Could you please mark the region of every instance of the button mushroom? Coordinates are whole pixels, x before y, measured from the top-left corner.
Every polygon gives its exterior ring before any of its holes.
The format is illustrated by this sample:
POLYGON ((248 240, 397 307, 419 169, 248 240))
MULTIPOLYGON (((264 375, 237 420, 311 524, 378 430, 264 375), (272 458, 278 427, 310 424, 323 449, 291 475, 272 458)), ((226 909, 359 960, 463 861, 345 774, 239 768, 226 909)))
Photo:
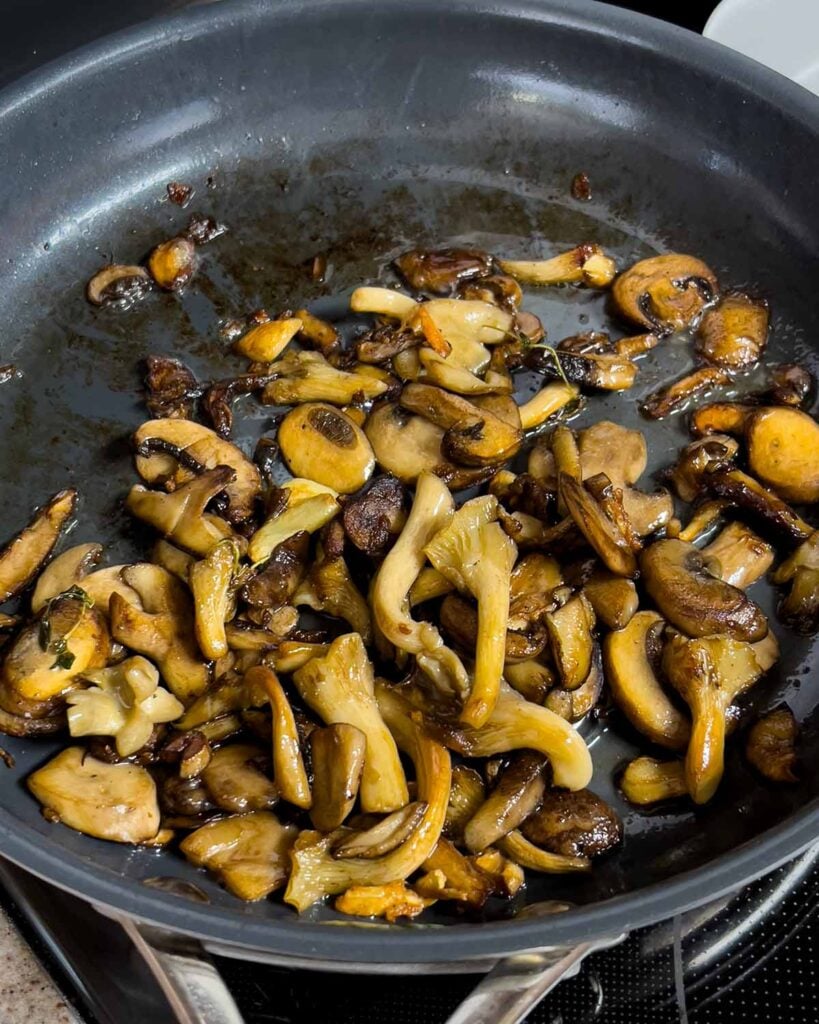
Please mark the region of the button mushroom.
POLYGON ((623 629, 638 610, 639 600, 634 583, 599 567, 594 569, 589 579, 584 582, 582 591, 589 602, 596 617, 612 630, 623 629))
POLYGON ((325 525, 339 513, 340 507, 334 493, 319 493, 300 500, 298 494, 284 489, 285 505, 276 509, 252 536, 248 548, 248 556, 253 563, 257 565, 266 561, 275 553, 280 546, 299 534, 311 534, 325 525))
POLYGON ((547 628, 552 656, 564 688, 570 690, 576 689, 585 681, 591 669, 594 647, 592 632, 595 621, 594 613, 588 601, 582 593, 571 598, 557 610, 546 614, 544 620, 547 628))
POLYGON ((662 334, 688 327, 718 291, 718 283, 714 274, 706 264, 692 256, 676 253, 669 253, 638 261, 617 277, 612 288, 612 297, 618 312, 627 319, 651 331, 657 331, 662 334))
POLYGON ((711 434, 695 441, 685 447, 680 454, 676 463, 665 475, 681 500, 691 503, 698 497, 705 487, 704 479, 708 472, 727 465, 733 461, 739 449, 738 442, 733 438, 723 434, 711 434))
POLYGON ((605 513, 599 504, 581 484, 564 473, 560 475, 558 482, 559 491, 571 517, 589 544, 597 553, 607 568, 617 575, 628 577, 637 576, 637 562, 631 546, 619 527, 605 513))
POLYGON ((598 704, 603 688, 604 676, 599 647, 595 644, 591 661, 591 666, 585 680, 578 687, 571 689, 564 686, 555 686, 548 691, 543 702, 545 707, 572 723, 580 721, 598 704))
POLYGON ((56 493, 36 514, 31 523, 0 552, 0 605, 15 596, 33 580, 50 554, 74 512, 77 500, 77 492, 73 488, 56 493))
POLYGON ((415 249, 405 252, 394 261, 394 266, 412 290, 444 295, 450 294, 460 282, 486 276, 491 272, 492 258, 486 253, 474 250, 458 249, 426 250, 415 249))
POLYGON ((703 636, 697 639, 688 639, 678 634, 666 643, 661 664, 665 676, 688 704, 692 718, 692 728, 685 761, 685 776, 689 793, 696 804, 706 803, 715 793, 723 774, 727 710, 736 698, 758 680, 762 672, 751 645, 725 636, 703 636))
POLYGON ((382 554, 393 537, 398 535, 406 520, 404 509, 405 501, 405 491, 398 479, 389 475, 382 475, 375 480, 364 495, 352 499, 344 504, 342 520, 346 534, 358 549, 370 555, 382 554))
POLYGON ((342 493, 351 493, 359 489, 371 476, 375 463, 373 451, 364 433, 348 415, 324 403, 312 402, 297 406, 281 421, 278 436, 282 456, 292 473, 331 487, 342 493))
POLYGON ((108 764, 88 755, 82 747, 72 746, 63 751, 27 778, 28 787, 40 803, 61 822, 78 831, 97 838, 126 843, 142 843, 154 838, 160 827, 160 815, 154 781, 144 768, 130 763, 108 764))
POLYGON ((717 305, 704 312, 697 329, 696 349, 698 353, 710 363, 734 370, 750 367, 758 361, 767 343, 769 316, 768 304, 764 301, 752 298, 742 293, 730 293, 722 297, 717 305))
POLYGON ((650 611, 638 611, 624 628, 608 634, 603 641, 605 675, 615 702, 636 729, 656 744, 675 750, 684 749, 689 739, 690 725, 686 717, 667 696, 655 674, 653 663, 658 660, 664 621, 657 613, 650 611))
POLYGON ((488 720, 497 699, 505 656, 506 631, 509 609, 510 578, 517 552, 514 544, 497 523, 497 500, 490 496, 468 501, 455 513, 447 524, 427 542, 424 551, 431 563, 460 590, 470 593, 478 602, 478 616, 474 682, 461 712, 461 721, 478 728, 488 720))
POLYGON ((521 832, 526 839, 548 851, 565 857, 596 857, 621 843, 623 831, 621 823, 612 808, 599 797, 586 788, 575 792, 551 790, 546 793, 538 810, 521 825, 521 832))
POLYGON ((747 759, 762 776, 770 781, 784 783, 793 783, 799 781, 795 771, 797 760, 795 746, 799 731, 795 717, 789 708, 781 707, 761 717, 750 729, 746 743, 745 751, 747 759))
POLYGON ((93 276, 88 283, 86 293, 89 302, 98 306, 115 306, 121 309, 126 309, 145 295, 151 287, 151 280, 146 270, 138 265, 111 264, 104 267, 93 276))
POLYGON ((819 503, 819 424, 808 414, 794 408, 769 408, 753 413, 748 419, 745 433, 750 467, 754 474, 765 484, 771 487, 785 500, 800 503, 819 503))
POLYGON ((744 524, 735 522, 725 527, 712 542, 702 549, 703 555, 709 560, 715 559, 719 566, 719 575, 722 580, 740 589, 745 589, 764 576, 773 563, 774 557, 774 549, 744 524))
POLYGON ((709 573, 707 561, 701 552, 692 545, 675 539, 656 541, 641 554, 640 563, 644 584, 650 596, 666 619, 691 637, 701 637, 723 632, 735 640, 754 641, 763 639, 768 629, 766 618, 759 607, 740 590, 709 573))
POLYGON ((101 558, 103 550, 102 545, 95 543, 88 543, 72 547, 52 560, 39 576, 31 600, 31 611, 36 614, 53 598, 75 586, 94 568, 101 558))
POLYGON ((706 366, 692 371, 670 384, 662 387, 648 396, 641 405, 641 411, 648 419, 660 419, 684 409, 693 398, 714 388, 730 384, 732 379, 728 371, 720 367, 706 366))

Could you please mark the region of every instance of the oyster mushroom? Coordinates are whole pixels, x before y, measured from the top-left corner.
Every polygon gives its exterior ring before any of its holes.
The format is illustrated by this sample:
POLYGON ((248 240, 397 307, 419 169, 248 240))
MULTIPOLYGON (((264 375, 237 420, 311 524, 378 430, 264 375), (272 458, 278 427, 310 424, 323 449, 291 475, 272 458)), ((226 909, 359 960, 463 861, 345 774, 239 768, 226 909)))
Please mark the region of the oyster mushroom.
POLYGON ((338 828, 351 813, 358 794, 366 755, 367 741, 365 734, 359 729, 347 723, 337 723, 311 731, 309 740, 313 773, 311 819, 316 829, 323 832, 330 832, 338 828))
POLYGON ((381 885, 352 885, 335 900, 334 909, 338 912, 357 917, 383 918, 390 924, 404 918, 414 918, 433 903, 436 899, 425 898, 409 887, 401 879, 381 885))
POLYGON ((552 790, 546 792, 538 810, 521 825, 521 832, 524 837, 537 846, 556 854, 567 857, 595 857, 618 845, 622 840, 623 831, 621 823, 612 808, 599 797, 586 788, 575 792, 552 790))
POLYGON ((424 802, 415 801, 381 819, 368 828, 355 830, 351 833, 344 834, 333 850, 333 855, 340 858, 357 857, 368 859, 374 859, 392 851, 402 844, 409 837, 420 822, 428 808, 424 802))
POLYGON ((550 874, 558 874, 588 871, 591 867, 591 860, 584 856, 569 856, 544 850, 534 844, 518 830, 513 830, 498 842, 499 849, 515 862, 525 869, 550 874))
POLYGON ((692 718, 692 728, 685 761, 685 776, 689 793, 696 804, 706 803, 714 795, 723 774, 726 725, 726 711, 736 698, 758 680, 763 672, 750 645, 723 635, 688 639, 678 634, 665 643, 662 665, 665 676, 688 704, 692 718))
POLYGON ((654 611, 638 611, 624 628, 610 633, 603 640, 605 675, 615 702, 635 728, 654 743, 673 750, 684 750, 690 734, 690 725, 687 718, 668 697, 656 676, 653 664, 659 657, 664 620, 654 611))
POLYGON ((148 451, 144 454, 138 454, 145 441, 154 439, 165 442, 199 464, 205 469, 214 469, 219 466, 228 466, 235 471, 235 478, 226 485, 225 490, 229 503, 227 518, 231 523, 239 523, 254 517, 256 501, 261 492, 261 479, 258 468, 234 445, 203 425, 188 420, 170 419, 155 419, 142 424, 135 433, 133 440, 137 451, 136 468, 143 480, 150 485, 169 481, 174 489, 197 475, 173 455, 160 451, 148 451))
POLYGON ((709 493, 732 504, 753 521, 793 543, 799 543, 809 537, 814 530, 790 506, 748 474, 736 469, 719 468, 710 472, 704 479, 704 485, 709 493))
POLYGON ((421 348, 418 353, 419 360, 425 371, 425 379, 451 392, 465 396, 512 392, 513 388, 512 382, 504 375, 498 374, 491 369, 487 369, 483 378, 462 367, 455 366, 449 363, 447 359, 430 349, 421 348))
POLYGON ((210 761, 203 771, 201 778, 213 802, 221 809, 230 813, 241 813, 248 811, 269 810, 279 801, 279 790, 258 765, 264 759, 264 751, 256 745, 247 743, 234 743, 214 751, 210 761))
POLYGON ((685 773, 685 767, 682 761, 660 761, 651 757, 641 756, 629 762, 619 780, 619 786, 628 801, 636 806, 647 806, 688 795, 685 773))
POLYGON ((716 559, 720 568, 719 575, 722 580, 743 590, 764 576, 773 563, 774 557, 773 548, 744 524, 735 522, 725 527, 712 542, 701 550, 707 560, 716 559))
POLYGON ((283 419, 279 427, 278 437, 282 456, 292 473, 331 487, 342 493, 351 493, 359 489, 371 476, 375 463, 373 451, 364 433, 347 414, 324 403, 310 402, 296 407, 283 419))
POLYGON ((550 418, 562 410, 577 402, 580 394, 577 385, 562 381, 553 381, 543 387, 528 400, 520 405, 520 413, 521 426, 524 431, 532 430, 542 425, 550 418))
POLYGON ((274 511, 251 537, 248 547, 248 556, 254 564, 265 562, 284 544, 299 534, 310 534, 318 530, 332 520, 341 511, 336 497, 332 491, 315 493, 310 496, 306 496, 298 490, 283 488, 286 503, 274 511))
POLYGON ((785 500, 800 503, 819 503, 819 425, 811 416, 797 409, 776 407, 753 413, 747 420, 745 433, 750 469, 763 483, 771 487, 785 500))
POLYGON ((360 635, 365 644, 372 642, 372 629, 370 612, 367 602, 354 583, 342 554, 335 554, 327 544, 319 550, 318 556, 297 589, 292 599, 295 607, 306 606, 344 620, 360 635))
POLYGON ((711 499, 703 502, 697 506, 691 518, 685 527, 681 529, 676 539, 691 543, 695 542, 711 532, 723 519, 726 512, 730 507, 730 503, 720 499, 711 499))
POLYGON ((238 564, 239 553, 236 543, 228 538, 218 543, 206 558, 193 564, 189 571, 189 582, 194 605, 195 631, 198 644, 206 658, 214 660, 224 656, 228 650, 225 628, 225 622, 229 615, 231 599, 230 587, 238 564))
POLYGON ((612 297, 616 310, 628 320, 648 329, 663 334, 687 327, 713 299, 718 290, 718 282, 710 268, 696 257, 678 253, 669 253, 638 261, 617 277, 612 287, 612 297))
POLYGON ((246 685, 264 689, 269 699, 272 713, 272 754, 274 782, 282 798, 297 807, 309 810, 312 804, 311 790, 301 751, 299 736, 293 711, 282 686, 274 672, 265 666, 250 668, 246 685))
POLYGON ((160 815, 154 781, 146 769, 131 763, 108 764, 90 756, 82 747, 72 746, 63 750, 45 765, 30 775, 26 783, 36 799, 62 823, 83 833, 97 838, 126 843, 141 843, 155 838, 160 826, 160 815))
POLYGON ((305 341, 312 347, 319 351, 328 358, 339 350, 341 342, 340 336, 334 326, 311 313, 306 307, 296 311, 295 317, 301 321, 300 340, 305 341))
POLYGON ((457 764, 452 767, 452 780, 443 832, 444 836, 454 842, 462 842, 464 828, 484 802, 486 793, 483 780, 476 770, 463 764, 457 764))
POLYGON ((696 340, 696 350, 707 362, 733 370, 743 369, 754 365, 763 353, 767 342, 769 319, 768 302, 752 298, 742 293, 731 293, 723 296, 717 304, 704 312, 697 329, 696 340))
POLYGON ((270 373, 279 375, 264 387, 262 398, 263 404, 282 405, 296 405, 308 402, 319 402, 342 406, 355 402, 368 401, 378 398, 388 390, 387 384, 376 378, 334 368, 320 353, 300 351, 285 355, 268 368, 270 373))
POLYGON ((492 258, 489 254, 475 250, 460 249, 420 250, 415 249, 405 252, 394 261, 394 266, 410 288, 416 291, 422 291, 443 295, 451 294, 460 283, 471 279, 484 277, 490 273, 492 266, 492 258))
POLYGON ((795 745, 799 731, 795 717, 789 708, 781 707, 761 717, 750 729, 745 748, 746 757, 753 767, 765 778, 774 782, 793 783, 799 781, 795 771, 797 760, 795 745))
POLYGON ((502 771, 493 790, 465 826, 463 834, 465 846, 472 852, 480 852, 487 849, 512 830, 517 828, 536 810, 545 792, 547 762, 543 756, 530 752, 521 752, 515 756, 502 771))
POLYGON ((694 546, 675 539, 655 541, 641 554, 640 563, 644 584, 650 596, 666 619, 689 636, 702 637, 722 632, 732 639, 752 642, 763 639, 768 630, 767 621, 759 607, 742 592, 709 572, 706 557, 694 546))
POLYGON ((441 690, 463 696, 468 686, 468 678, 460 659, 444 643, 440 633, 433 623, 416 621, 409 615, 408 596, 425 563, 424 547, 452 519, 454 502, 448 488, 434 474, 423 472, 419 478, 411 511, 404 528, 376 574, 371 591, 371 606, 376 625, 385 638, 399 649, 415 656, 421 669, 430 676, 441 690))
POLYGON ((461 712, 460 720, 477 728, 487 721, 497 700, 505 655, 511 573, 517 553, 515 545, 505 534, 497 522, 497 500, 490 495, 466 502, 427 543, 423 551, 432 564, 460 590, 470 593, 478 602, 478 614, 474 680, 461 712))
POLYGON ((721 367, 705 366, 692 371, 670 384, 662 387, 647 397, 641 406, 641 411, 648 419, 661 419, 684 408, 691 399, 716 387, 730 384, 732 379, 728 371, 721 367))
POLYGON ((74 512, 77 501, 77 492, 72 488, 57 493, 38 511, 29 525, 0 551, 0 604, 4 603, 24 589, 35 577, 52 551, 74 512))
POLYGON ((610 284, 616 273, 616 265, 613 259, 605 254, 599 245, 586 243, 546 260, 517 261, 513 260, 498 260, 498 264, 503 272, 524 283, 545 286, 565 284, 585 284, 592 287, 603 288, 610 284))
POLYGON ((114 639, 155 662, 173 694, 184 703, 189 703, 206 689, 209 675, 207 667, 201 660, 194 638, 193 611, 186 588, 175 576, 158 566, 146 563, 126 567, 122 572, 123 581, 138 593, 143 607, 139 608, 131 604, 116 592, 111 595, 109 606, 111 633, 114 639))
POLYGON ((788 622, 795 631, 805 635, 815 633, 819 628, 819 568, 800 566, 794 572, 789 593, 780 605, 780 613, 784 620, 788 622))
POLYGON ((582 591, 589 602, 596 617, 612 630, 623 629, 638 610, 639 600, 634 582, 598 567, 594 569, 590 577, 584 582, 582 591))
POLYGON ((98 306, 115 306, 125 309, 143 297, 151 287, 151 278, 143 267, 136 265, 111 264, 104 267, 93 276, 88 283, 86 293, 89 302, 98 306))
POLYGON ((604 680, 604 676, 599 646, 595 644, 590 668, 585 680, 578 687, 571 689, 561 686, 551 687, 542 702, 546 708, 572 723, 582 720, 597 704, 601 696, 604 680))
POLYGON ((294 825, 283 825, 270 811, 257 811, 228 817, 204 825, 185 838, 179 847, 187 859, 196 866, 208 868, 238 898, 248 901, 260 900, 285 884, 289 871, 289 854, 299 831, 294 825))

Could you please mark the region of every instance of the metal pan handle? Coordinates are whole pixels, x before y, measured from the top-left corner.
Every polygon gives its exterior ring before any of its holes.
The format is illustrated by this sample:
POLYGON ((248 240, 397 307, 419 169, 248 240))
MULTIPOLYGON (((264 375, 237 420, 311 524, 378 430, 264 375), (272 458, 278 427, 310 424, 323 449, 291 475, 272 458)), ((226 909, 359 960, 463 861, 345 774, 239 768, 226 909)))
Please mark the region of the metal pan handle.
POLYGON ((169 934, 126 918, 119 918, 120 922, 157 980, 179 1024, 244 1024, 242 1016, 216 966, 198 942, 169 934))

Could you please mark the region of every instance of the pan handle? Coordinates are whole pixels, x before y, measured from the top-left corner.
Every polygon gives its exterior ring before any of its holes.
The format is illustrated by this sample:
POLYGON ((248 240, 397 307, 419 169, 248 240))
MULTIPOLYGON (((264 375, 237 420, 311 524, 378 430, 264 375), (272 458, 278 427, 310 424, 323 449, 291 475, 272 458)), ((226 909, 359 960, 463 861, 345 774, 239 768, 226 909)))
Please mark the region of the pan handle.
POLYGON ((569 948, 548 949, 510 956, 499 961, 448 1019, 446 1024, 518 1024, 560 981, 577 973, 584 958, 592 952, 618 943, 624 936, 592 941, 569 948))
POLYGON ((152 972, 168 1001, 178 1024, 244 1024, 243 1018, 226 985, 213 962, 199 943, 184 937, 172 935, 122 916, 119 921, 152 972))

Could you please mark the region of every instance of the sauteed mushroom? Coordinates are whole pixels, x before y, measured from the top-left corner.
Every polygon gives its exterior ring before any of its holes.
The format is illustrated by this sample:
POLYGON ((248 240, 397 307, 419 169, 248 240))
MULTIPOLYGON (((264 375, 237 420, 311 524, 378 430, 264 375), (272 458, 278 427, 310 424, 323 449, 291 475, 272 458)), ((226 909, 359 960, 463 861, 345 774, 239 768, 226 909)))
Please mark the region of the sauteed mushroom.
POLYGON ((569 857, 595 857, 619 844, 622 839, 622 825, 613 810, 599 797, 586 788, 575 792, 551 790, 545 794, 538 810, 523 823, 521 830, 524 837, 536 845, 558 855, 569 857))
POLYGON ((727 370, 714 366, 707 366, 694 370, 670 384, 663 387, 649 396, 641 406, 641 410, 645 416, 651 419, 660 419, 680 410, 694 397, 711 389, 731 383, 731 377, 727 370))
POLYGON ((755 769, 768 780, 775 782, 793 783, 799 781, 795 771, 797 760, 795 745, 798 735, 798 727, 795 717, 788 707, 782 707, 768 713, 758 720, 749 731, 745 749, 746 756, 755 769))
POLYGON ((280 423, 278 437, 282 455, 292 473, 332 487, 342 493, 351 493, 359 489, 372 474, 375 462, 373 451, 364 433, 347 414, 324 403, 312 402, 295 407, 280 423))
POLYGON ((129 265, 113 264, 104 267, 93 276, 88 283, 86 293, 89 302, 98 306, 115 306, 124 310, 143 297, 151 287, 151 280, 146 270, 139 265, 129 265))
POLYGON ((749 417, 746 426, 746 438, 749 464, 754 474, 765 484, 771 487, 785 500, 800 503, 819 502, 819 424, 806 413, 790 408, 768 408, 755 413, 749 417))
POLYGON ((34 578, 50 554, 75 510, 78 494, 73 488, 59 492, 41 509, 37 512, 31 523, 0 552, 0 604, 4 603, 24 589, 34 578))
POLYGON ((497 262, 505 273, 522 282, 542 286, 583 283, 593 287, 603 288, 610 284, 616 274, 616 265, 613 259, 607 256, 598 245, 587 243, 547 260, 518 261, 501 259, 497 262))
POLYGON ((501 773, 494 789, 464 827, 464 843, 473 853, 485 850, 511 831, 519 827, 536 809, 540 803, 546 788, 546 760, 542 756, 529 752, 522 752, 514 757, 510 763, 501 773))
POLYGON ((261 363, 271 363, 278 358, 291 341, 303 328, 303 321, 298 317, 286 317, 256 325, 238 339, 234 346, 237 352, 254 362, 261 363))
POLYGON ((692 256, 676 253, 671 253, 640 260, 617 277, 612 288, 612 297, 618 312, 627 319, 652 331, 664 333, 685 328, 696 318, 717 293, 718 285, 716 277, 706 264, 692 256))
POLYGON ((767 343, 769 312, 767 303, 750 297, 742 293, 730 293, 722 297, 717 305, 705 311, 697 328, 697 352, 709 362, 730 369, 742 369, 755 364, 762 354, 767 343))
POLYGON ((156 284, 164 290, 175 291, 181 290, 191 279, 195 270, 195 245, 190 239, 180 236, 162 243, 154 248, 148 259, 148 268, 156 284))
POLYGON ((444 249, 436 251, 428 251, 415 249, 404 253, 394 261, 394 265, 409 287, 416 291, 422 291, 444 295, 450 294, 460 282, 489 275, 492 265, 492 258, 486 253, 474 250, 458 249, 444 249))
POLYGON ((620 788, 628 801, 639 806, 650 805, 685 796, 688 792, 685 775, 685 769, 682 761, 659 761, 650 757, 642 756, 629 762, 619 781, 620 788))
POLYGON ((722 580, 743 590, 765 575, 773 563, 774 557, 773 548, 758 536, 744 524, 735 522, 730 524, 709 544, 702 549, 704 557, 716 560, 720 568, 719 575, 722 580))
POLYGON ((362 730, 346 723, 337 723, 323 728, 315 729, 310 735, 310 744, 313 773, 313 800, 310 815, 315 828, 323 832, 330 832, 338 828, 352 811, 359 789, 367 748, 367 738, 362 730))

